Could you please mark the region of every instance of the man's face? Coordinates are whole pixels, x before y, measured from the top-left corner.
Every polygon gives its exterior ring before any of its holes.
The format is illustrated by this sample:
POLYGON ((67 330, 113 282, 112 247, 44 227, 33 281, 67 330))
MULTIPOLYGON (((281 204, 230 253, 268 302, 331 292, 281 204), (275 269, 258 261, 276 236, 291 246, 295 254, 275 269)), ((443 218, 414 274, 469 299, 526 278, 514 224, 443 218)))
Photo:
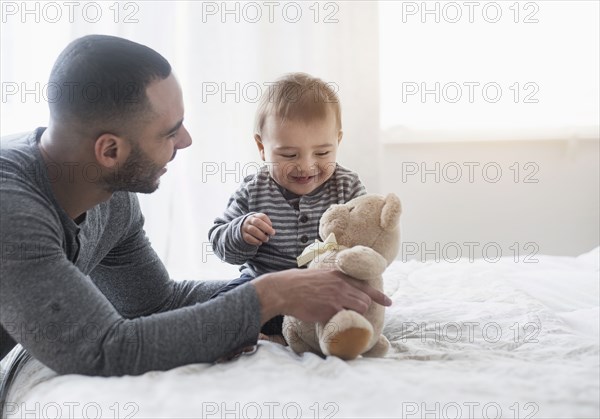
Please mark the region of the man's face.
POLYGON ((187 148, 191 143, 191 137, 183 125, 183 117, 184 111, 182 95, 180 87, 174 76, 170 74, 169 78, 151 83, 146 91, 153 112, 151 120, 140 129, 135 138, 129 140, 130 150, 126 160, 117 170, 106 178, 107 189, 112 192, 125 190, 130 192, 151 193, 158 188, 161 176, 167 171, 166 164, 173 159, 178 149, 187 148))
POLYGON ((329 112, 326 118, 307 122, 296 120, 287 120, 283 122, 272 116, 266 117, 261 139, 257 138, 257 143, 262 159, 268 163, 271 176, 279 185, 298 195, 304 195, 313 191, 329 179, 335 170, 337 150, 342 133, 337 127, 336 121, 333 112, 329 112))

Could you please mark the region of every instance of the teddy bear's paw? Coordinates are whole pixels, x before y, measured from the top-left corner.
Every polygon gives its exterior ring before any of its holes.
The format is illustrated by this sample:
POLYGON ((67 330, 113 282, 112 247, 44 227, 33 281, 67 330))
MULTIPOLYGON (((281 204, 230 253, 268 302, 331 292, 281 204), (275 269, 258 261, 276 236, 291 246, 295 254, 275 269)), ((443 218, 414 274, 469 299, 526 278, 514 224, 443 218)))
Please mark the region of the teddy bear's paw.
POLYGON ((306 352, 312 352, 320 354, 318 339, 316 335, 316 325, 313 323, 308 323, 302 322, 290 316, 284 316, 284 319, 282 327, 282 333, 285 340, 291 349, 295 352, 299 354, 306 352))
POLYGON ((370 248, 363 246, 355 246, 351 248, 341 251, 337 257, 338 266, 341 271, 357 279, 368 280, 381 275, 385 270, 387 266, 387 261, 379 254, 370 248))
POLYGON ((384 357, 387 353, 390 347, 390 343, 388 339, 384 335, 380 335, 377 341, 373 347, 368 351, 363 354, 363 356, 368 357, 384 357))
POLYGON ((320 335, 319 344, 324 354, 336 356, 342 359, 347 360, 355 359, 366 350, 373 336, 373 329, 371 324, 362 316, 356 312, 348 310, 342 310, 335 315, 324 327, 320 335))

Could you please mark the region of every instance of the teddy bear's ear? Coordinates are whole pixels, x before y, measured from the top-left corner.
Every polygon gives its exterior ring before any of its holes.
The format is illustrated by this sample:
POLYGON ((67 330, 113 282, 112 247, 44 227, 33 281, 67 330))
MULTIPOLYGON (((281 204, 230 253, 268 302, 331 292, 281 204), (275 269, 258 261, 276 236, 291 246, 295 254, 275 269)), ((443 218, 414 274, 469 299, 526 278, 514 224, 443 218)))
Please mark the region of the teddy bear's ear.
POLYGON ((383 208, 382 207, 380 222, 381 227, 385 230, 391 230, 398 225, 401 212, 401 204, 399 199, 397 195, 391 193, 386 196, 383 208))

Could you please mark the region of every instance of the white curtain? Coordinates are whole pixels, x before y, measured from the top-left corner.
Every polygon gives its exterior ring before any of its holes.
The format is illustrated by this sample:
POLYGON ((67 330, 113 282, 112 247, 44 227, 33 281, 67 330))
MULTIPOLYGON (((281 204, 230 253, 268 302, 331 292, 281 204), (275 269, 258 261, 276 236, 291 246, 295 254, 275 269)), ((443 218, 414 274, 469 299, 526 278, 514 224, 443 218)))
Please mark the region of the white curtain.
POLYGON ((600 107, 600 80, 599 71, 600 37, 598 24, 600 9, 598 1, 502 1, 465 2, 443 1, 420 2, 409 1, 386 1, 379 4, 381 87, 381 126, 386 132, 386 141, 416 142, 472 139, 481 140, 563 139, 567 136, 582 138, 597 138, 600 107))

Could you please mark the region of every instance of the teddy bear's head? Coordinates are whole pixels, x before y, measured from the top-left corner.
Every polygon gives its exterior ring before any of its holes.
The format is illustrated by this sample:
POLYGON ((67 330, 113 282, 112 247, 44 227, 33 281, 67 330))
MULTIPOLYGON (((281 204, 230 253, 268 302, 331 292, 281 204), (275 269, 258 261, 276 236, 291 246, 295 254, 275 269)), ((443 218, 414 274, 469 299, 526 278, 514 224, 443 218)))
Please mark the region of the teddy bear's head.
POLYGON ((319 233, 323 241, 331 232, 335 234, 338 244, 348 247, 362 245, 371 248, 379 253, 390 263, 395 259, 399 249, 400 241, 399 220, 401 212, 401 206, 399 198, 394 194, 384 196, 373 194, 368 194, 356 198, 344 204, 332 205, 322 216, 320 222, 319 233))

